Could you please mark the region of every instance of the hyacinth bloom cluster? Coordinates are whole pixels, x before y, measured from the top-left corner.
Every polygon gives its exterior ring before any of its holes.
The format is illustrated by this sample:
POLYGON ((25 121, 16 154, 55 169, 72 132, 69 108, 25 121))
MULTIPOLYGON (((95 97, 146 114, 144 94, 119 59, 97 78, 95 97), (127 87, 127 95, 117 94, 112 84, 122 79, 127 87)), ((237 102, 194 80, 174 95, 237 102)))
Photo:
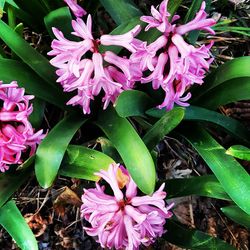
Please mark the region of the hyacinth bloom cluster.
POLYGON ((17 83, 13 81, 9 84, 4 84, 0 80, 0 172, 4 172, 9 169, 10 164, 19 164, 23 162, 22 155, 24 152, 28 152, 29 156, 33 155, 35 152, 37 144, 45 137, 42 130, 35 133, 33 128, 28 119, 30 114, 32 113, 32 105, 28 102, 35 97, 24 94, 24 89, 18 87, 17 83))
MULTIPOLYGON (((77 37, 81 41, 72 41, 65 38, 63 33, 54 27, 53 29, 56 39, 51 43, 52 50, 48 54, 55 57, 51 60, 51 64, 57 68, 58 81, 66 92, 73 92, 77 94, 66 104, 71 105, 81 105, 85 114, 90 112, 90 103, 99 93, 103 94, 104 110, 110 102, 114 103, 119 94, 123 91, 134 88, 136 83, 141 84, 152 83, 153 90, 161 88, 165 94, 165 98, 158 108, 172 109, 175 103, 182 106, 188 106, 187 102, 192 95, 186 91, 194 84, 202 84, 204 76, 213 60, 210 55, 209 51, 213 43, 196 47, 186 42, 183 36, 193 30, 204 30, 214 35, 214 31, 210 27, 216 23, 212 18, 208 18, 205 9, 205 2, 203 2, 199 11, 194 19, 186 24, 181 25, 175 24, 179 17, 178 15, 174 15, 171 21, 169 21, 170 15, 167 10, 168 0, 164 0, 157 9, 152 5, 151 12, 152 16, 142 16, 141 20, 149 24, 145 28, 146 31, 152 28, 157 29, 163 34, 153 42, 149 44, 136 38, 141 29, 139 25, 135 27, 127 33, 120 35, 103 35, 98 39, 94 38, 92 32, 92 20, 90 14, 85 23, 82 19, 78 18, 72 22, 73 31, 72 34, 77 37), (102 52, 100 45, 105 46, 113 45, 119 46, 128 51, 127 56, 119 56, 111 51, 102 52)), ((72 5, 73 0, 68 1, 69 6, 72 5)))
POLYGON ((56 73, 59 77, 57 81, 60 82, 64 90, 68 92, 76 91, 78 93, 66 104, 77 105, 81 105, 85 114, 90 112, 90 101, 102 91, 104 92, 103 102, 106 109, 110 101, 113 103, 119 94, 124 90, 133 88, 135 80, 137 80, 137 74, 135 69, 131 67, 131 63, 129 59, 125 57, 120 57, 111 51, 107 51, 102 54, 99 49, 101 45, 114 45, 123 47, 132 53, 136 51, 134 42, 134 38, 140 31, 140 27, 139 25, 125 34, 121 35, 104 35, 99 38, 101 39, 94 39, 92 32, 92 19, 90 14, 85 25, 83 20, 79 18, 72 21, 73 30, 75 31, 71 33, 82 40, 80 41, 71 41, 65 38, 62 32, 55 28, 52 29, 57 39, 53 41, 51 46, 53 50, 48 53, 49 55, 56 56, 49 62, 58 69, 56 73), (86 55, 88 52, 89 56, 86 55))
POLYGON ((151 195, 139 196, 137 194, 137 186, 126 169, 118 164, 111 164, 107 171, 102 170, 96 174, 109 184, 113 192, 113 195, 105 193, 105 185, 102 186, 98 183, 96 183, 96 188, 84 189, 84 193, 82 197, 83 204, 81 208, 81 216, 90 223, 90 227, 84 227, 84 228, 88 235, 96 237, 103 248, 126 249, 138 249, 141 244, 148 246, 154 242, 156 238, 161 236, 164 232, 163 227, 167 218, 171 218, 172 214, 169 210, 174 206, 172 204, 166 208, 164 200, 167 194, 163 191, 164 187, 164 184, 155 192, 151 195))
POLYGON ((151 11, 152 16, 142 16, 141 20, 149 24, 145 27, 145 31, 156 27, 162 34, 157 40, 145 47, 141 47, 130 59, 134 61, 140 62, 140 69, 145 72, 150 71, 152 72, 141 79, 142 83, 152 82, 152 87, 155 89, 162 88, 165 92, 165 98, 163 102, 159 107, 169 110, 173 108, 174 103, 183 106, 189 106, 186 102, 192 95, 184 92, 193 84, 202 84, 204 76, 210 65, 213 60, 210 56, 209 51, 214 42, 212 42, 208 45, 203 45, 199 47, 195 47, 184 40, 183 36, 193 30, 204 30, 214 35, 214 31, 210 28, 215 24, 215 20, 207 17, 205 10, 205 2, 203 2, 199 11, 193 20, 183 25, 176 25, 175 22, 179 19, 179 15, 174 15, 171 22, 169 21, 170 13, 167 12, 167 8, 168 0, 164 0, 160 5, 158 10, 152 6, 151 11))

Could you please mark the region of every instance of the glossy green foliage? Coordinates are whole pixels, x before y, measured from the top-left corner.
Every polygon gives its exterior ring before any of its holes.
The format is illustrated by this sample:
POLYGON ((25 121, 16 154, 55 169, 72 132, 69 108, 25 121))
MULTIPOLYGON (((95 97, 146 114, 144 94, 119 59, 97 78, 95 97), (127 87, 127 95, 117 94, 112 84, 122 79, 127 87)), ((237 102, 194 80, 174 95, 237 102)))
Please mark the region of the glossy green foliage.
POLYGON ((0 191, 1 189, 0 196, 0 207, 4 206, 3 205, 12 195, 28 178, 30 175, 31 174, 30 169, 26 170, 18 171, 14 173, 8 173, 10 172, 0 174, 0 191))
POLYGON ((111 141, 104 137, 100 137, 98 138, 97 138, 96 142, 100 144, 101 146, 102 152, 107 155, 113 159, 117 162, 122 163, 122 160, 119 154, 114 146, 111 141))
POLYGON ((101 3, 116 23, 118 25, 127 22, 132 18, 137 17, 135 16, 140 16, 143 14, 142 13, 137 7, 132 0, 118 0, 120 1, 114 0, 100 0, 101 3))
POLYGON ((245 227, 250 229, 250 215, 246 213, 238 207, 234 205, 230 206, 229 206, 221 208, 221 211, 227 216, 235 222, 241 225, 245 226, 245 227))
POLYGON ((226 154, 233 156, 236 158, 244 160, 250 161, 250 149, 244 146, 240 145, 233 145, 235 146, 231 146, 226 152, 226 154))
POLYGON ((140 91, 134 90, 129 90, 121 93, 117 99, 114 105, 115 108, 119 116, 123 117, 136 116, 140 116, 145 117, 145 111, 148 109, 152 106, 152 99, 145 93, 140 91))
POLYGON ((55 82, 56 78, 56 76, 54 72, 55 71, 53 67, 46 58, 33 48, 21 37, 13 30, 6 24, 1 20, 0 21, 0 37, 11 49, 14 53, 18 56, 30 67, 46 82, 47 82, 55 88, 55 89, 59 89, 55 82))
POLYGON ((0 79, 6 83, 10 83, 13 79, 17 81, 20 87, 24 87, 27 93, 35 95, 37 97, 64 109, 66 108, 66 99, 61 90, 55 89, 45 81, 33 72, 28 66, 21 62, 15 60, 0 58, 0 79))
POLYGON ((7 231, 15 241, 19 247, 23 250, 38 250, 38 245, 34 235, 17 207, 14 202, 15 201, 10 201, 0 208, 0 225, 2 225, 7 231))
POLYGON ((97 125, 101 128, 110 140, 117 150, 121 156, 126 167, 129 171, 133 179, 136 183, 142 192, 149 194, 153 192, 155 185, 155 180, 156 176, 154 163, 150 153, 145 145, 130 123, 124 118, 119 117, 116 112, 113 108, 109 108, 109 109, 101 113, 97 121, 97 125))
POLYGON ((70 177, 88 180, 94 181, 98 181, 99 177, 95 176, 94 173, 98 172, 102 169, 107 170, 109 165, 115 161, 105 154, 98 151, 81 146, 73 145, 69 145, 66 152, 60 169, 59 174, 70 177))
POLYGON ((145 143, 149 150, 152 150, 164 137, 167 134, 171 131, 181 122, 184 117, 184 109, 179 107, 168 112, 151 127, 144 136, 143 139, 144 143, 145 143))
POLYGON ((250 56, 246 56, 244 57, 236 58, 222 65, 215 70, 211 73, 205 78, 205 82, 202 86, 195 88, 192 94, 193 98, 192 103, 196 105, 206 107, 212 109, 216 109, 220 105, 239 100, 250 99, 250 73, 249 68, 250 60, 250 56))
POLYGON ((191 249, 202 250, 200 249, 209 250, 236 250, 234 247, 221 240, 217 238, 215 238, 207 234, 200 231, 191 229, 187 229, 183 226, 182 226, 178 223, 172 220, 168 220, 166 224, 167 233, 163 236, 164 238, 165 239, 169 242, 185 249, 191 249))
MULTIPOLYGON (((185 108, 185 113, 184 120, 191 121, 199 121, 204 123, 205 124, 209 123, 210 124, 217 125, 225 130, 239 140, 249 145, 250 141, 250 131, 242 124, 238 121, 234 119, 221 114, 220 113, 196 106, 191 105, 191 106, 185 108)), ((161 118, 166 112, 164 109, 160 110, 155 108, 147 111, 145 113, 149 115, 156 118, 161 118)))
POLYGON ((240 164, 231 156, 226 154, 226 150, 209 135, 205 130, 198 126, 192 126, 192 130, 184 131, 183 130, 183 134, 196 150, 205 161, 217 178, 221 185, 225 191, 236 204, 243 210, 250 215, 250 195, 249 191, 250 181, 250 176, 240 164))
POLYGON ((72 113, 59 122, 48 134, 46 137, 38 147, 37 150, 35 164, 35 171, 37 179, 39 183, 43 188, 47 188, 51 186, 56 177, 65 152, 71 140, 76 132, 86 120, 82 117, 77 114, 72 113))
POLYGON ((173 198, 185 196, 194 195, 209 197, 218 199, 227 200, 231 200, 229 196, 227 194, 222 187, 220 183, 216 178, 215 176, 211 175, 206 175, 208 176, 203 176, 187 178, 183 178, 166 180, 165 182, 166 186, 165 187, 167 194, 167 198, 173 198))
POLYGON ((44 22, 48 32, 53 40, 55 37, 52 31, 52 27, 55 27, 61 31, 62 31, 66 38, 71 39, 76 39, 76 36, 71 35, 71 33, 73 30, 71 23, 72 21, 72 17, 68 7, 64 7, 60 8, 50 12, 49 14, 44 17, 44 22))

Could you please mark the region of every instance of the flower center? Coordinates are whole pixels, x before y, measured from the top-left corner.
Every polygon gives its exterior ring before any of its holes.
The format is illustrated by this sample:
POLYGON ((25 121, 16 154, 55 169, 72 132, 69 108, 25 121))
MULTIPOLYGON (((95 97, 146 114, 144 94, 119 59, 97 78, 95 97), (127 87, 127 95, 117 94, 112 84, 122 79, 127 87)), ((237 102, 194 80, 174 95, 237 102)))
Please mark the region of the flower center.
POLYGON ((127 198, 120 200, 118 203, 118 205, 121 211, 123 211, 124 210, 126 205, 130 204, 130 199, 125 199, 127 198))

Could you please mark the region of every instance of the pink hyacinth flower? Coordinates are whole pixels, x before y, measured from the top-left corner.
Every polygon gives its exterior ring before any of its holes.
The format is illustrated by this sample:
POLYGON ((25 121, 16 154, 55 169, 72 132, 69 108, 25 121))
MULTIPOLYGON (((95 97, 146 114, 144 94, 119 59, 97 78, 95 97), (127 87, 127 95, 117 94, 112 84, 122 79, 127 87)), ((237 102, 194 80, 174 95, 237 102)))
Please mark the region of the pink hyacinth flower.
POLYGON ((64 0, 64 1, 69 7, 76 17, 81 17, 87 14, 87 13, 82 7, 77 4, 77 0, 64 0))
POLYGON ((75 95, 66 103, 69 105, 78 105, 82 106, 83 113, 88 115, 91 111, 90 106, 92 100, 98 95, 104 93, 102 100, 104 104, 102 108, 106 109, 110 102, 114 103, 119 94, 125 90, 133 88, 135 81, 140 80, 142 74, 137 64, 125 56, 121 57, 110 51, 103 53, 100 48, 100 45, 107 46, 112 45, 121 47, 132 53, 136 51, 138 47, 142 45, 141 41, 134 38, 141 30, 139 24, 132 29, 124 34, 118 35, 103 35, 99 38, 95 39, 92 34, 92 20, 91 15, 88 15, 86 24, 82 19, 78 18, 72 21, 73 30, 72 35, 82 39, 79 41, 72 41, 65 38, 62 32, 55 28, 52 29, 56 37, 51 44, 52 50, 47 54, 55 57, 50 60, 51 64, 57 68, 56 73, 58 76, 57 82, 60 82, 65 92, 70 92, 74 91, 75 95))
POLYGON ((19 164, 23 162, 22 155, 23 153, 28 151, 30 156, 35 153, 36 147, 45 136, 42 130, 35 133, 33 128, 28 119, 33 109, 29 102, 34 97, 30 95, 24 95, 24 89, 18 87, 17 83, 13 81, 9 84, 4 84, 0 81, 0 148, 0 172, 4 172, 9 169, 10 164, 19 164))
POLYGON ((173 207, 173 204, 166 207, 164 201, 166 194, 163 190, 165 185, 163 183, 158 190, 151 195, 139 196, 137 194, 137 186, 129 174, 128 171, 118 164, 111 164, 107 171, 102 170, 96 174, 108 183, 113 191, 113 195, 105 193, 105 186, 102 186, 98 183, 96 183, 96 188, 84 189, 84 193, 82 197, 83 204, 81 208, 81 214, 84 219, 90 223, 90 227, 84 227, 84 229, 88 235, 96 237, 103 248, 126 249, 139 249, 140 244, 147 246, 153 243, 157 237, 161 237, 164 232, 165 232, 163 227, 167 219, 173 215, 169 210, 173 207))
POLYGON ((152 82, 152 87, 155 89, 162 88, 165 92, 165 97, 163 103, 157 107, 162 108, 169 110, 173 108, 175 103, 182 106, 189 106, 187 102, 190 98, 191 94, 187 92, 191 85, 196 84, 202 84, 206 73, 209 69, 210 65, 213 60, 209 51, 214 42, 212 42, 208 45, 204 45, 197 47, 187 43, 182 36, 188 32, 195 30, 205 30, 212 34, 215 34, 211 27, 215 24, 215 20, 208 18, 205 9, 206 4, 203 2, 200 9, 193 20, 183 25, 173 24, 178 18, 178 16, 174 16, 171 22, 168 21, 170 15, 167 11, 167 5, 168 1, 164 0, 157 11, 152 5, 151 9, 152 17, 145 16, 140 19, 149 24, 145 29, 156 28, 163 33, 158 39, 144 48, 138 47, 137 51, 130 56, 132 60, 140 63, 142 71, 150 70, 152 73, 142 77, 141 82, 144 83, 152 82))

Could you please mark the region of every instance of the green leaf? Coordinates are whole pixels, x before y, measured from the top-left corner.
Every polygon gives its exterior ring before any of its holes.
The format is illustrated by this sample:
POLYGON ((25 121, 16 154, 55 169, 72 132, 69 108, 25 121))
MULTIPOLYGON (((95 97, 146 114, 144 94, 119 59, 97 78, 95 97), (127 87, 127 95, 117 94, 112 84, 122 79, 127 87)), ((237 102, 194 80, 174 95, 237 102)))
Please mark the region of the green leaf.
POLYGON ((143 14, 142 13, 137 7, 132 0, 118 0, 120 1, 114 0, 100 0, 100 2, 113 19, 116 23, 118 25, 127 22, 131 19, 137 16, 141 16, 143 14))
POLYGON ((25 88, 28 93, 40 98, 44 100, 61 108, 66 109, 65 102, 66 104, 67 100, 63 94, 61 90, 54 89, 51 85, 48 84, 42 79, 38 76, 27 66, 24 63, 13 60, 8 59, 0 58, 0 79, 7 83, 12 82, 10 81, 16 80, 19 86, 25 88))
POLYGON ((241 225, 245 226, 245 227, 250 229, 250 216, 246 213, 243 211, 238 207, 234 205, 230 206, 229 206, 221 208, 221 210, 224 214, 235 222, 240 224, 241 225))
POLYGON ((194 18, 196 14, 199 10, 203 1, 204 0, 195 0, 197 1, 192 1, 192 3, 190 7, 189 6, 188 11, 184 19, 184 23, 186 23, 190 21, 194 18))
POLYGON ((250 77, 241 77, 243 78, 238 78, 227 81, 203 95, 201 99, 197 100, 195 103, 200 105, 209 109, 215 109, 222 105, 225 105, 234 102, 242 100, 249 100, 250 98, 250 77))
POLYGON ((145 115, 145 110, 149 109, 152 104, 152 100, 148 95, 141 91, 133 90, 129 90, 121 93, 117 99, 114 105, 115 108, 119 116, 123 117, 136 116, 140 116, 144 117, 145 115))
POLYGON ((250 63, 250 56, 243 56, 245 57, 240 57, 232 60, 220 66, 215 70, 210 73, 205 79, 204 85, 193 88, 192 94, 193 98, 192 99, 192 103, 197 103, 198 105, 200 100, 201 102, 204 98, 203 96, 208 92, 217 87, 225 82, 238 78, 241 78, 250 77, 249 65, 250 63))
POLYGON ((1 189, 0 196, 0 207, 4 206, 3 205, 22 184, 27 180, 31 173, 30 169, 25 169, 27 170, 17 171, 14 173, 10 173, 9 171, 5 173, 1 173, 0 176, 0 191, 1 189))
POLYGON ((192 126, 192 130, 184 131, 182 133, 185 137, 192 145, 197 151, 200 155, 205 161, 213 172, 221 184, 224 189, 234 202, 243 210, 250 215, 250 192, 249 194, 250 176, 245 170, 233 157, 226 154, 226 150, 211 137, 205 130, 198 126, 192 126))
POLYGON ((191 229, 187 229, 183 226, 176 222, 172 220, 167 220, 166 226, 167 232, 163 237, 164 239, 173 244, 186 249, 194 249, 198 250, 202 249, 207 250, 236 250, 234 247, 221 240, 217 238, 215 238, 207 234, 200 231, 191 229))
POLYGON ((171 15, 171 19, 172 17, 176 12, 183 1, 181 0, 170 0, 168 1, 168 5, 167 7, 168 11, 171 15))
POLYGON ((74 178, 86 179, 84 180, 98 181, 99 177, 95 176, 94 173, 98 172, 102 169, 107 170, 110 164, 115 162, 114 160, 108 156, 98 151, 81 146, 69 145, 66 152, 65 156, 58 174, 74 178))
POLYGON ((21 37, 13 30, 6 24, 1 20, 0 21, 0 37, 10 48, 17 55, 43 79, 57 89, 61 89, 56 85, 56 79, 55 70, 54 68, 49 62, 46 58, 33 48, 21 37))
POLYGON ((150 151, 158 144, 160 140, 164 138, 164 136, 174 129, 182 120, 184 117, 184 109, 179 107, 168 112, 158 121, 153 125, 151 129, 147 132, 143 138, 143 140, 147 147, 150 151))
POLYGON ((48 10, 39 2, 41 1, 31 1, 15 0, 15 2, 20 8, 20 9, 24 10, 24 11, 29 13, 33 17, 32 22, 36 22, 38 23, 42 21, 44 16, 48 14, 48 10))
POLYGON ((71 33, 73 30, 71 23, 72 21, 72 17, 68 7, 62 7, 51 12, 46 16, 44 17, 44 21, 46 28, 52 39, 56 38, 55 37, 52 31, 52 27, 55 27, 62 31, 66 38, 76 40, 76 36, 71 35, 71 33))
POLYGON ((38 247, 37 242, 34 235, 17 207, 13 201, 9 201, 9 202, 4 205, 4 206, 0 208, 0 223, 7 231, 15 241, 19 247, 23 250, 38 250, 38 247))
POLYGON ((49 133, 39 146, 38 146, 36 154, 35 169, 36 176, 39 183, 43 188, 47 188, 51 186, 53 182, 56 177, 61 163, 65 152, 71 140, 76 132, 86 120, 80 114, 72 113, 59 122, 49 133))
POLYGON ((113 108, 109 108, 109 109, 101 113, 96 123, 104 132, 116 148, 122 158, 124 162, 126 167, 130 173, 133 179, 136 183, 142 192, 150 194, 154 191, 155 184, 155 180, 156 176, 154 163, 152 157, 150 153, 143 142, 130 123, 124 118, 119 117, 113 108))
POLYGON ((33 111, 29 117, 29 121, 31 122, 33 128, 39 129, 43 120, 45 107, 45 102, 42 100, 38 98, 36 98, 32 101, 33 107, 33 111))
POLYGON ((6 0, 0 0, 0 7, 3 11, 4 6, 6 2, 6 0))
POLYGON ((250 149, 244 146, 240 145, 233 145, 235 146, 231 146, 226 152, 226 154, 230 155, 239 159, 250 161, 250 149))
POLYGON ((110 157, 116 161, 114 162, 118 162, 121 163, 122 161, 122 160, 119 154, 114 146, 111 141, 104 137, 101 137, 97 138, 96 142, 99 143, 100 143, 102 151, 102 152, 110 157))
POLYGON ((226 193, 219 182, 214 175, 205 175, 207 176, 203 176, 187 178, 172 179, 164 181, 166 185, 165 189, 167 193, 167 197, 168 199, 173 198, 194 195, 203 196, 208 197, 225 200, 231 200, 229 196, 226 193))
MULTIPOLYGON (((244 125, 243 125, 238 121, 230 117, 228 117, 217 112, 213 111, 203 108, 191 105, 191 106, 185 108, 185 113, 184 120, 192 121, 196 121, 209 122, 219 126, 223 128, 232 135, 236 138, 246 143, 248 145, 250 141, 250 137, 249 132, 244 125)), ((167 111, 163 109, 162 110, 153 108, 145 112, 149 115, 156 118, 161 118, 167 111)))

